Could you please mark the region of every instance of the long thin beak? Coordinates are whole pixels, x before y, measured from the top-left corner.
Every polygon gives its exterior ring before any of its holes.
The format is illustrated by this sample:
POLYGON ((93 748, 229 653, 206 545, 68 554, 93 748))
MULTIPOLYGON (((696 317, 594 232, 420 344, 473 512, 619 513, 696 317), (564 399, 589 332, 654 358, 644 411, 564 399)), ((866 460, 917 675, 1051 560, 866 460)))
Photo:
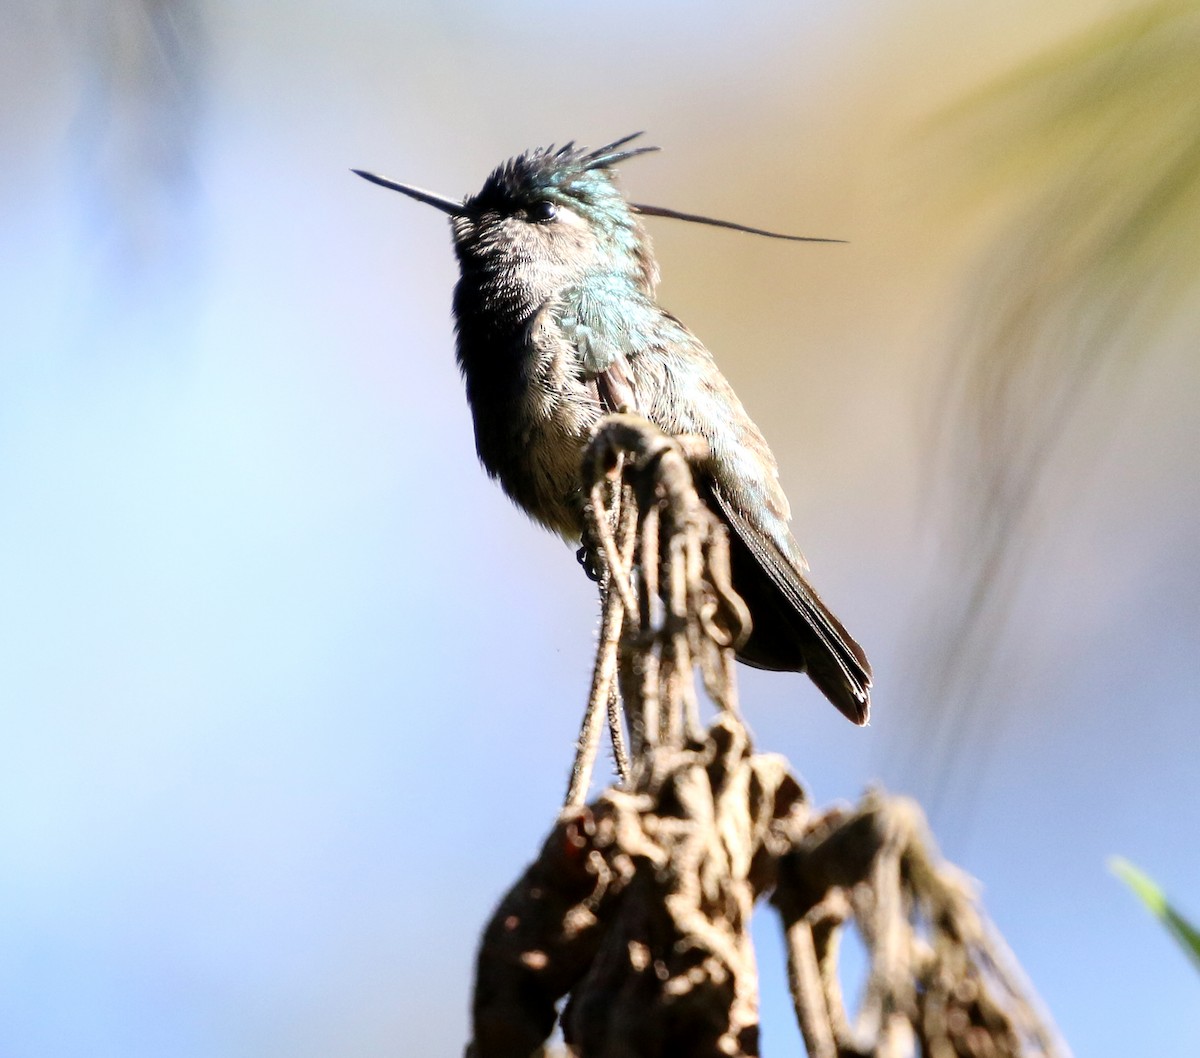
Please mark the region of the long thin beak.
POLYGON ((411 186, 398 183, 364 170, 352 169, 355 174, 375 184, 401 193, 416 200, 432 206, 450 215, 461 216, 466 214, 466 209, 463 203, 411 186))

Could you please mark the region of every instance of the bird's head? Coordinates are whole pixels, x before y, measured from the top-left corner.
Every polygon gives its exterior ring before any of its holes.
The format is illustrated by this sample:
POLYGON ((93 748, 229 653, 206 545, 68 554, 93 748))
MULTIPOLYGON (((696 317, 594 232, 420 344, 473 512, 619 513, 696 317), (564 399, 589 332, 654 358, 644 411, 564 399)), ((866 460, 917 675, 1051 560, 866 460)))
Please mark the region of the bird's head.
POLYGON ((477 194, 458 201, 355 169, 358 175, 448 213, 464 282, 485 284, 504 301, 523 306, 539 305, 570 287, 602 291, 635 290, 651 298, 659 276, 648 236, 639 219, 642 215, 662 216, 797 241, 837 242, 833 240, 785 235, 694 214, 627 201, 616 183, 614 166, 634 156, 658 150, 652 146, 626 148, 640 133, 633 133, 597 149, 580 148, 571 143, 526 151, 493 170, 477 194))
POLYGON ((618 279, 652 295, 658 274, 646 232, 615 182, 614 165, 656 147, 623 148, 636 134, 592 151, 572 144, 526 151, 493 170, 478 193, 459 202, 360 172, 362 176, 449 213, 455 246, 464 277, 511 286, 520 301, 538 303, 595 275, 618 279))

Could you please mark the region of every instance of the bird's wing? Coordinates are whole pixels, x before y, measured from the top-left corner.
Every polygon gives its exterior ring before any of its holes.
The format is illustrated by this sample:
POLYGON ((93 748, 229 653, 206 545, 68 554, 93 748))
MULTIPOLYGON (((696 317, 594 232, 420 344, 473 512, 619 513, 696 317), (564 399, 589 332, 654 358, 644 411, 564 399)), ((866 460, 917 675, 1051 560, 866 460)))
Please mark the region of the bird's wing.
POLYGON ((731 501, 719 483, 710 479, 706 484, 718 512, 735 536, 734 547, 735 580, 743 594, 763 595, 754 574, 761 571, 780 597, 772 607, 770 598, 747 598, 753 614, 757 610, 762 633, 775 642, 762 641, 764 656, 758 659, 748 653, 744 661, 770 668, 793 666, 772 653, 778 632, 764 626, 777 620, 790 628, 803 659, 803 668, 818 687, 853 723, 866 724, 869 714, 869 694, 872 672, 864 651, 824 603, 796 566, 773 539, 731 501), (740 577, 736 577, 739 544, 747 552, 754 565, 740 577))
POLYGON ((765 668, 807 672, 819 689, 852 721, 862 725, 868 721, 871 670, 864 652, 803 577, 808 565, 787 528, 790 511, 778 480, 775 460, 762 436, 701 344, 679 323, 680 340, 637 357, 636 372, 623 355, 614 357, 606 368, 595 376, 596 395, 606 412, 624 409, 640 412, 669 434, 694 433, 707 437, 712 450, 708 465, 696 467, 698 488, 730 530, 735 584, 749 605, 757 628, 739 656, 747 663, 765 668), (772 535, 751 512, 761 508, 778 530, 772 535), (695 394, 691 403, 677 399, 681 388, 695 394))

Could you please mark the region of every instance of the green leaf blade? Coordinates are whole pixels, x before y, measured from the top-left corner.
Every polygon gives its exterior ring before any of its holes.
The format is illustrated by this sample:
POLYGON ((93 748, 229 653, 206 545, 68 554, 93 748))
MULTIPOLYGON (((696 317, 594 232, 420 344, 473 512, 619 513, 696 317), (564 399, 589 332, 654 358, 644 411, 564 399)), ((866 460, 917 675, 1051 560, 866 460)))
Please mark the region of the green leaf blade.
POLYGON ((1174 909, 1159 886, 1147 875, 1130 862, 1120 857, 1112 857, 1109 862, 1111 872, 1125 883, 1151 913, 1161 921, 1180 946, 1200 971, 1200 931, 1174 909))

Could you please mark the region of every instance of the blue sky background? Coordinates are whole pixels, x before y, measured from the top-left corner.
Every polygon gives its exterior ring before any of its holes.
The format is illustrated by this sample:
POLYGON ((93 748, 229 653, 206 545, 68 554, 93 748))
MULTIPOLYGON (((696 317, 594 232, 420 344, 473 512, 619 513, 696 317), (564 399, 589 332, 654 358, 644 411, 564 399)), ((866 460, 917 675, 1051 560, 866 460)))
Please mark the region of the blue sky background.
MULTIPOLYGON (((1109 853, 1128 855, 1200 916, 1198 670, 1200 459, 1194 331, 1168 329, 1144 369, 1112 379, 1120 412, 1072 435, 1054 469, 1069 486, 1045 511, 993 675, 950 757, 923 755, 908 690, 923 653, 920 616, 936 595, 943 510, 928 503, 930 400, 965 264, 982 238, 930 204, 938 180, 916 131, 927 114, 1105 7, 877 2, 844 4, 660 5, 211 3, 203 7, 193 84, 161 85, 149 136, 137 119, 139 95, 93 62, 103 40, 123 48, 117 4, 78 11, 18 2, 0 17, 2 267, 0 316, 0 1048, 3 1057, 459 1054, 463 1042, 475 940, 494 903, 537 848, 561 797, 588 676, 595 623, 593 591, 563 544, 530 526, 479 470, 454 356, 448 298, 456 273, 441 215, 352 178, 354 165, 458 196, 520 148, 573 138, 595 144, 642 127, 665 151, 629 165, 624 185, 641 201, 851 240, 849 247, 793 247, 659 221, 664 302, 706 341, 773 444, 818 586, 872 653, 879 684, 872 727, 853 730, 800 678, 744 672, 741 696, 760 747, 786 753, 818 802, 855 798, 871 779, 930 798, 944 851, 983 882, 986 904, 1079 1056, 1200 1052, 1200 983, 1179 952, 1104 869, 1109 853)), ((798 1047, 771 919, 760 920, 766 1054, 798 1047)))

